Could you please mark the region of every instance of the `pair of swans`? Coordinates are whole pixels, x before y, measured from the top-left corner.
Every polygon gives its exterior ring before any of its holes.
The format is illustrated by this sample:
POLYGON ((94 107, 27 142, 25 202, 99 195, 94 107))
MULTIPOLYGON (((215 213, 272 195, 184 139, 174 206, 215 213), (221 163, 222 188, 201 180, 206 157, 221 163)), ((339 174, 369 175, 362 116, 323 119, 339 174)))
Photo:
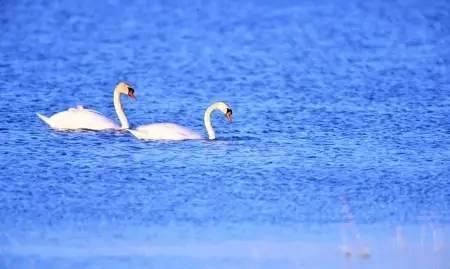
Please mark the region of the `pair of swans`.
MULTIPOLYGON (((121 82, 115 87, 113 100, 116 113, 120 122, 120 126, 97 111, 84 108, 81 106, 57 113, 50 117, 45 116, 37 113, 38 117, 52 128, 59 130, 78 130, 82 129, 99 131, 108 129, 119 130, 125 129, 132 133, 137 139, 154 140, 181 140, 202 139, 201 135, 189 129, 179 125, 171 123, 159 123, 144 125, 140 126, 133 130, 129 129, 129 124, 121 103, 120 95, 126 95, 131 98, 136 99, 134 94, 135 90, 125 82, 121 82)), ((232 111, 230 107, 223 102, 217 102, 208 107, 204 115, 204 122, 208 137, 211 140, 215 139, 215 132, 211 123, 211 114, 216 110, 221 111, 231 123, 232 117, 232 111)))

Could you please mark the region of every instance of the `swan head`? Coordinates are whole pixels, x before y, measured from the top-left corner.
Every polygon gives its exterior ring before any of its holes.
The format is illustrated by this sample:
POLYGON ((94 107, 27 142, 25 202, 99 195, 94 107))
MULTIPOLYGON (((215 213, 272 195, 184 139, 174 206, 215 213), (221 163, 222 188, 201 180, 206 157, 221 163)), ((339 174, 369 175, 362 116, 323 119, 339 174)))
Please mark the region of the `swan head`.
POLYGON ((228 121, 231 122, 232 122, 232 110, 231 108, 227 108, 225 115, 228 121))
POLYGON ((120 82, 116 87, 116 91, 117 91, 121 94, 122 94, 126 95, 133 99, 136 99, 135 92, 134 88, 128 84, 124 82, 120 82))
POLYGON ((232 110, 230 106, 223 102, 216 102, 209 106, 205 112, 204 117, 204 123, 208 134, 208 138, 211 140, 215 139, 215 132, 212 126, 211 121, 211 115, 213 111, 218 110, 222 112, 230 123, 232 120, 232 110))
POLYGON ((224 113, 225 116, 229 122, 232 122, 232 110, 230 106, 223 102, 218 102, 216 105, 217 109, 224 113))

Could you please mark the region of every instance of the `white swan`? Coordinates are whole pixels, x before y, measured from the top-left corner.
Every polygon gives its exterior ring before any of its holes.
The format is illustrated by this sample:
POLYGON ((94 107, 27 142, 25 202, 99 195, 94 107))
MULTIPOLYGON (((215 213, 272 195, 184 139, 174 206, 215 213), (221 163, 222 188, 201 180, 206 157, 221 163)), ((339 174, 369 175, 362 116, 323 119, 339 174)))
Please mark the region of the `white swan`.
POLYGON ((135 99, 134 90, 131 86, 121 81, 115 88, 114 93, 114 106, 121 125, 120 127, 112 121, 97 111, 86 109, 81 106, 74 108, 69 108, 68 110, 57 113, 50 117, 47 117, 37 113, 37 116, 52 128, 60 130, 72 130, 83 129, 92 130, 121 129, 129 129, 129 124, 123 110, 120 98, 120 94, 125 94, 134 99, 135 99))
MULTIPOLYGON (((135 137, 139 139, 152 140, 181 140, 202 139, 201 135, 198 134, 182 126, 176 124, 170 123, 157 123, 155 124, 143 125, 138 127, 134 130, 129 130, 135 137)), ((204 122, 206 130, 208 134, 208 138, 211 140, 215 139, 215 132, 211 124, 211 115, 214 110, 218 110, 225 114, 226 117, 231 123, 232 119, 232 111, 230 107, 223 102, 217 102, 208 107, 204 115, 204 122)))

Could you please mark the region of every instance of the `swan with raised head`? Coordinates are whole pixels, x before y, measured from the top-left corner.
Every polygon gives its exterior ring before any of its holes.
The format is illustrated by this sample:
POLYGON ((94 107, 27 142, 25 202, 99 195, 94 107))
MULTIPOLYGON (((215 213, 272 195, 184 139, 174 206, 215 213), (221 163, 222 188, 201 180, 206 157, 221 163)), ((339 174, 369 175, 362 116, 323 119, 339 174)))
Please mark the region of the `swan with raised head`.
MULTIPOLYGON (((179 125, 171 123, 156 123, 154 124, 143 125, 138 127, 134 130, 129 130, 135 137, 139 139, 150 140, 187 140, 200 139, 203 137, 195 132, 189 129, 179 125)), ((222 112, 231 123, 232 119, 232 109, 228 105, 223 102, 216 102, 208 107, 204 115, 204 123, 208 136, 209 140, 214 140, 216 138, 214 130, 211 123, 211 116, 214 111, 218 110, 222 112)))
POLYGON ((100 131, 98 130, 117 129, 129 129, 129 124, 124 112, 121 102, 120 97, 122 94, 127 95, 131 98, 135 99, 134 90, 131 86, 123 82, 121 82, 115 87, 113 99, 115 110, 120 122, 120 126, 100 113, 96 111, 84 108, 81 106, 74 108, 69 108, 68 110, 57 113, 49 117, 37 113, 37 116, 51 127, 51 128, 61 130, 74 130, 83 129, 100 131))

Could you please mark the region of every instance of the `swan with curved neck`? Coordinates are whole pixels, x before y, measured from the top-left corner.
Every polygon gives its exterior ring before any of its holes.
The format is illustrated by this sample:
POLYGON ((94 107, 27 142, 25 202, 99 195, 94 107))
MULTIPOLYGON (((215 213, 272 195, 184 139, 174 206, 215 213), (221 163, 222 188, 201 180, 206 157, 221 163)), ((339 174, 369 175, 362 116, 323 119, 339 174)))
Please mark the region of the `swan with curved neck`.
POLYGON ((59 112, 49 117, 37 113, 37 116, 51 127, 51 128, 59 130, 76 130, 83 129, 100 131, 98 130, 117 129, 129 129, 129 124, 124 112, 121 102, 120 96, 123 94, 135 99, 134 90, 131 86, 121 81, 115 88, 114 91, 113 101, 116 113, 120 122, 120 126, 100 113, 94 110, 86 109, 81 106, 74 108, 70 108, 65 111, 59 112))
MULTIPOLYGON (((150 140, 185 140, 202 139, 201 135, 189 129, 179 125, 171 123, 154 123, 156 124, 151 124, 140 126, 134 130, 129 130, 135 137, 139 139, 150 140)), ((228 105, 223 102, 218 102, 209 106, 206 110, 204 116, 204 123, 208 136, 209 140, 214 140, 216 137, 214 129, 211 123, 211 116, 214 111, 217 110, 222 112, 231 123, 232 119, 232 109, 228 105)))

